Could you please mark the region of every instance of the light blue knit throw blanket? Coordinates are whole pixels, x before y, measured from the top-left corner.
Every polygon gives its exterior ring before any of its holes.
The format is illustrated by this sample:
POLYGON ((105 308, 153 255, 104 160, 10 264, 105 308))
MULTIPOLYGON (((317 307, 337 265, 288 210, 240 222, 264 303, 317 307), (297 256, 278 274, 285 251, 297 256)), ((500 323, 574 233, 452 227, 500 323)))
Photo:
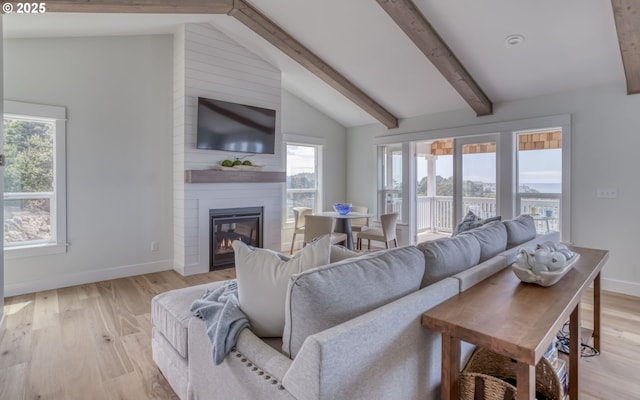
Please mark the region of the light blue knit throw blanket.
POLYGON ((191 306, 191 312, 204 321, 209 339, 211 340, 212 346, 213 360, 215 365, 219 365, 237 342, 237 339, 242 329, 249 327, 249 322, 247 317, 240 309, 237 293, 237 280, 226 281, 222 286, 215 289, 207 289, 202 298, 194 301, 191 306))

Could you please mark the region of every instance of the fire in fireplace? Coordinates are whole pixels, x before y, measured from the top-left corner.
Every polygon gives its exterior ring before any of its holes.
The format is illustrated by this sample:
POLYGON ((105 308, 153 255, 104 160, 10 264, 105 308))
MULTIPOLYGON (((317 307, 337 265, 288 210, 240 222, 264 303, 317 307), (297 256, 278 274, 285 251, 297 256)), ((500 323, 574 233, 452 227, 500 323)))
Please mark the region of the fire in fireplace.
POLYGON ((210 210, 210 270, 232 267, 234 263, 234 256, 232 246, 233 240, 239 240, 253 247, 262 247, 262 229, 263 207, 248 207, 246 208, 218 209, 210 210))

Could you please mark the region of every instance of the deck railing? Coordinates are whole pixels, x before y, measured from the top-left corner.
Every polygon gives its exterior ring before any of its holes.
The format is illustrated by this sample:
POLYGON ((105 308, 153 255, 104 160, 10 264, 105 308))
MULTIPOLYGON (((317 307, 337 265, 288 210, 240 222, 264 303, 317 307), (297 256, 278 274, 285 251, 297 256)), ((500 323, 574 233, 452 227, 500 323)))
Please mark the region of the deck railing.
MULTIPOLYGON (((430 230, 436 232, 452 232, 455 225, 453 221, 453 198, 449 196, 437 196, 433 197, 419 196, 417 200, 417 226, 418 232, 430 230)), ((550 231, 558 230, 558 220, 560 198, 541 198, 521 199, 521 214, 527 213, 535 215, 538 230, 545 231, 548 227, 550 231)), ((470 210, 483 219, 497 215, 495 198, 468 197, 463 200, 463 215, 470 210)))

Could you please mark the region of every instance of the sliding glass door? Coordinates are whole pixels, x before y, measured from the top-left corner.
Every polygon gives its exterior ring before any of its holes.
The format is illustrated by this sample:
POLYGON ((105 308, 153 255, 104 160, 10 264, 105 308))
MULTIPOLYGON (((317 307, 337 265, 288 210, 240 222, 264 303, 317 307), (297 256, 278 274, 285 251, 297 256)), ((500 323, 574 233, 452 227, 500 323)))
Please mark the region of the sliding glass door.
POLYGON ((481 219, 489 218, 497 215, 498 171, 498 135, 487 136, 455 139, 454 164, 457 168, 454 168, 454 221, 460 222, 468 212, 472 212, 481 219))
POLYGON ((531 214, 535 221, 538 232, 560 231, 562 241, 571 242, 570 174, 571 152, 570 117, 560 116, 439 131, 398 135, 407 141, 395 142, 383 141, 379 144, 378 205, 380 211, 402 210, 403 221, 408 227, 409 237, 418 242, 450 234, 470 210, 483 220, 495 216, 510 219, 522 214, 531 214), (427 139, 428 133, 437 137, 427 139))
POLYGON ((415 142, 416 196, 415 206, 417 243, 434 237, 433 233, 446 234, 452 232, 453 224, 453 142, 452 139, 415 142))
POLYGON ((488 218, 497 215, 498 171, 498 135, 486 135, 478 137, 425 141, 415 142, 416 195, 415 207, 417 242, 433 237, 434 232, 440 235, 451 234, 457 223, 471 210, 480 218, 488 218))

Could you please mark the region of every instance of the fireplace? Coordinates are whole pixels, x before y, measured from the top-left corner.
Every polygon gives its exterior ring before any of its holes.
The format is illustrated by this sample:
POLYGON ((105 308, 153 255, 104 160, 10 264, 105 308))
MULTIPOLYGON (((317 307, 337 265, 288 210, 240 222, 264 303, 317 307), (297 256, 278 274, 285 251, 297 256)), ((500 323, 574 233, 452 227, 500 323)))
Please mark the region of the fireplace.
POLYGON ((232 267, 234 263, 234 255, 232 247, 233 240, 240 240, 249 245, 255 247, 262 247, 262 229, 263 207, 247 207, 245 208, 217 209, 209 210, 210 222, 210 270, 232 267))

